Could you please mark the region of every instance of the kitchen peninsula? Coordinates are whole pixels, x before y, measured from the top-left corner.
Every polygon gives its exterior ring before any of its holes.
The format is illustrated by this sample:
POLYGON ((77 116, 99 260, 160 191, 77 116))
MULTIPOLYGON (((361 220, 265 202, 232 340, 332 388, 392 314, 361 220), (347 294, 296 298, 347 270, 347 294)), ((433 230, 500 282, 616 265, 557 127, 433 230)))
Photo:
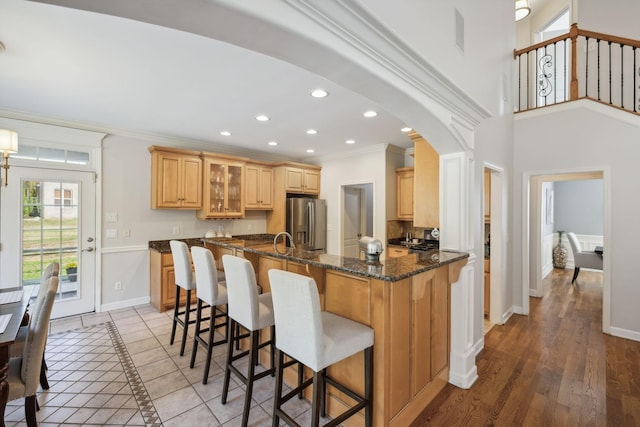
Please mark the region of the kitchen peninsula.
MULTIPOLYGON (((224 254, 243 256, 253 264, 258 282, 264 292, 270 292, 268 269, 276 268, 312 276, 317 284, 323 309, 344 316, 372 327, 375 333, 374 356, 374 426, 405 426, 411 423, 448 381, 450 342, 450 285, 458 280, 460 271, 467 261, 468 254, 436 250, 411 254, 374 263, 333 255, 273 246, 273 238, 265 235, 261 237, 223 239, 217 238, 203 239, 205 246, 211 249, 218 263, 224 254)), ((330 374, 350 387, 361 392, 363 388, 363 355, 357 354, 329 368, 330 374)), ((329 414, 341 412, 350 399, 337 390, 330 387, 327 405, 329 414)), ((363 425, 364 417, 354 417, 346 425, 363 425)), ((266 353, 261 359, 267 361, 266 353)))

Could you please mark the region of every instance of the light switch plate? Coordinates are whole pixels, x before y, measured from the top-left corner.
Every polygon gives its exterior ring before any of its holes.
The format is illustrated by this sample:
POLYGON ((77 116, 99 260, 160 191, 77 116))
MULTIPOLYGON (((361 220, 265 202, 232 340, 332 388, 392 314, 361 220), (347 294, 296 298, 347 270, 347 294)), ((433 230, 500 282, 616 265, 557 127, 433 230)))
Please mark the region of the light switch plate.
POLYGON ((106 228, 105 233, 106 238, 113 239, 117 238, 117 229, 107 229, 106 228))

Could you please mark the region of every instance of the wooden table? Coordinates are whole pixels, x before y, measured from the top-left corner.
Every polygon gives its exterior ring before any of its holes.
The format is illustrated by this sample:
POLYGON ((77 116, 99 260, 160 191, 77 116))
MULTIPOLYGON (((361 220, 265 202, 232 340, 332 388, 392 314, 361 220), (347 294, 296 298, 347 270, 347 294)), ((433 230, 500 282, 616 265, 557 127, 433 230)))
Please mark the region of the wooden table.
MULTIPOLYGON (((24 288, 22 300, 18 302, 6 304, 0 304, 0 315, 12 313, 11 318, 4 332, 0 334, 0 421, 0 427, 5 427, 4 415, 9 393, 9 386, 7 382, 7 378, 9 357, 9 351, 10 345, 14 343, 24 315, 27 310, 33 289, 33 287, 29 286, 24 288)), ((9 288, 0 290, 0 292, 7 292, 19 290, 21 288, 9 288)))

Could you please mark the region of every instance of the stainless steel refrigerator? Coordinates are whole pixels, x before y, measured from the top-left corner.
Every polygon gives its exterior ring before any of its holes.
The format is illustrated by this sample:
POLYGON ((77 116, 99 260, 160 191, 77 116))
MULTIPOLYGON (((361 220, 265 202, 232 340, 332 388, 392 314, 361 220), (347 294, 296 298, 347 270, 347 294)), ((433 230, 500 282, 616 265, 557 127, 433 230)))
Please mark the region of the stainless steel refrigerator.
POLYGON ((326 200, 306 198, 287 198, 286 231, 290 233, 293 237, 293 241, 296 247, 307 250, 316 250, 321 251, 326 250, 327 207, 326 200))

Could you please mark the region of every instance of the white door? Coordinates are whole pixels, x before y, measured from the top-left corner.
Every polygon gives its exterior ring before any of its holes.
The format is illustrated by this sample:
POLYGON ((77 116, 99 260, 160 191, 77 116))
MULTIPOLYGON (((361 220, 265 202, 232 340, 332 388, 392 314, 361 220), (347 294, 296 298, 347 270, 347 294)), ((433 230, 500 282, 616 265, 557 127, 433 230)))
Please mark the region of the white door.
POLYGON ((359 240, 362 235, 362 190, 358 188, 348 187, 343 187, 344 195, 343 248, 343 256, 348 257, 359 258, 359 240))
POLYGON ((38 284, 42 272, 50 262, 60 262, 60 279, 56 301, 53 308, 52 317, 56 318, 95 311, 95 266, 96 262, 95 239, 95 188, 94 173, 90 172, 30 168, 11 166, 8 186, 1 189, 0 262, 0 288, 6 288, 20 285, 29 286, 38 284))

